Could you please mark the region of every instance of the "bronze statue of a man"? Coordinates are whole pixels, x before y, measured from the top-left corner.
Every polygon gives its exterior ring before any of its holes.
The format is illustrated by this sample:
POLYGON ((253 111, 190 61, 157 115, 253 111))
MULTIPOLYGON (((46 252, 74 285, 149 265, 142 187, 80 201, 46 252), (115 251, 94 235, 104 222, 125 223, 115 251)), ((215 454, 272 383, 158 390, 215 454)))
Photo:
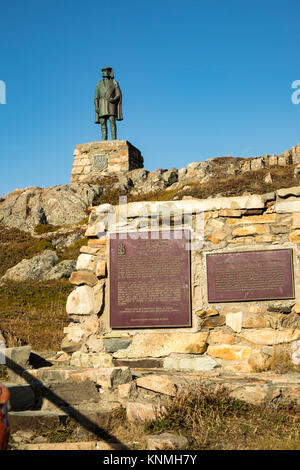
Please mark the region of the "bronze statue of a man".
POLYGON ((117 139, 116 124, 116 120, 123 120, 122 109, 122 96, 120 88, 117 82, 114 78, 113 69, 110 67, 104 67, 102 70, 102 80, 97 83, 96 88, 94 101, 96 114, 95 123, 101 124, 102 136, 102 140, 107 140, 107 121, 109 118, 111 135, 112 140, 117 139))

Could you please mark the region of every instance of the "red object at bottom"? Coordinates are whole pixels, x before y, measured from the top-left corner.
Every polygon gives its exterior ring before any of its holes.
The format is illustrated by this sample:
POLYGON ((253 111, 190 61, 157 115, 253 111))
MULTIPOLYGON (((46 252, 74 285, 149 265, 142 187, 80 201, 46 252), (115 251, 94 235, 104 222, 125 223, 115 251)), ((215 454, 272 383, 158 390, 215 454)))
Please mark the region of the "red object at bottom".
POLYGON ((10 433, 10 429, 8 421, 7 408, 7 403, 9 399, 10 395, 9 391, 6 387, 1 384, 0 385, 0 450, 7 450, 10 433))
POLYGON ((0 413, 0 450, 7 450, 8 446, 9 439, 10 433, 10 428, 8 427, 6 428, 4 423, 2 413, 0 413))

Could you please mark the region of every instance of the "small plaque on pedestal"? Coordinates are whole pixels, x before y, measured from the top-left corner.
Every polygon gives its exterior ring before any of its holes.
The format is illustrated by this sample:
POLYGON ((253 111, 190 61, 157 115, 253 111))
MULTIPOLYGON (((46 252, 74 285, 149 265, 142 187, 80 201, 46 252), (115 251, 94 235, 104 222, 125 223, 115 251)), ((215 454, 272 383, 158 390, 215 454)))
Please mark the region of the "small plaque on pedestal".
POLYGON ((107 155, 106 155, 97 154, 93 156, 93 166, 96 170, 101 171, 107 168, 108 164, 108 160, 107 155))

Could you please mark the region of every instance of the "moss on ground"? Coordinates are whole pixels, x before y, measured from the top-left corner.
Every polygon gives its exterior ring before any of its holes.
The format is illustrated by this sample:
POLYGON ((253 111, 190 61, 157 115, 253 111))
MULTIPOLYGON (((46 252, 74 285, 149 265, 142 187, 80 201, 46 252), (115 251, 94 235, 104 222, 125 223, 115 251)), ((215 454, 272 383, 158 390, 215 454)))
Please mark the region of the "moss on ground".
POLYGON ((40 240, 39 240, 27 249, 27 252, 37 254, 45 250, 51 250, 55 251, 55 249, 52 243, 49 239, 42 239, 40 240))
POLYGON ((55 226, 50 224, 46 224, 38 223, 34 228, 34 232, 38 235, 40 235, 51 232, 54 232, 63 227, 61 226, 55 226))

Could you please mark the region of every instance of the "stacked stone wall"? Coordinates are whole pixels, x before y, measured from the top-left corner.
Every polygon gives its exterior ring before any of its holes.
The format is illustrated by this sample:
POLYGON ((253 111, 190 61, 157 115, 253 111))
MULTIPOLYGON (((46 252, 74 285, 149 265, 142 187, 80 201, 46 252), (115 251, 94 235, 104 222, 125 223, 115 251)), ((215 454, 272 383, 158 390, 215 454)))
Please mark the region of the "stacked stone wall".
POLYGON ((86 235, 89 240, 87 246, 82 247, 75 271, 70 279, 75 288, 68 298, 67 307, 70 323, 65 332, 62 348, 72 355, 71 364, 89 366, 138 364, 141 360, 150 367, 164 367, 168 369, 189 369, 204 370, 217 367, 237 372, 267 371, 278 358, 284 357, 296 366, 300 360, 300 186, 262 195, 162 202, 144 202, 112 207, 108 203, 93 209, 86 235), (189 226, 194 236, 191 254, 191 300, 192 322, 189 328, 170 328, 114 330, 110 328, 109 287, 109 231, 149 230, 155 216, 160 229, 189 226), (286 300, 270 300, 209 303, 207 294, 206 254, 255 250, 269 250, 289 247, 293 253, 293 262, 295 298, 286 300), (167 212, 173 214, 169 223, 161 215, 167 212))

